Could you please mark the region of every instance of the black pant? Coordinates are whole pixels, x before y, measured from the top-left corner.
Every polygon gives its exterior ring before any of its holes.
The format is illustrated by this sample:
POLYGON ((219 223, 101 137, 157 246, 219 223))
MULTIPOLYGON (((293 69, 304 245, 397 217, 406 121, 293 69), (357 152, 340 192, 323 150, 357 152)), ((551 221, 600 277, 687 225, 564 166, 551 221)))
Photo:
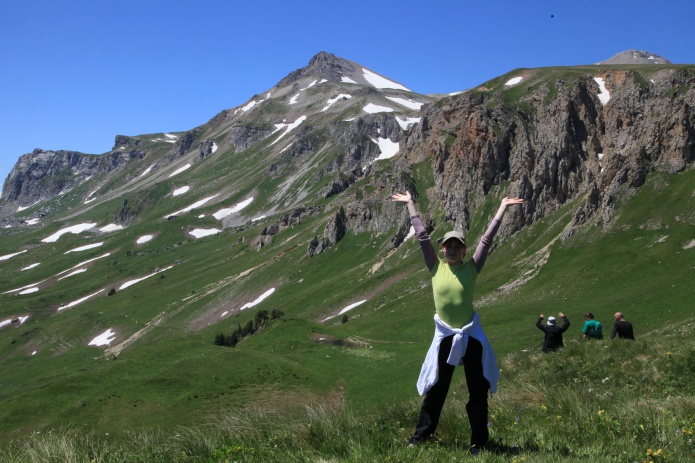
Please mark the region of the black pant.
MULTIPOLYGON (((483 376, 482 355, 482 344, 477 340, 469 336, 466 353, 463 358, 463 362, 469 396, 469 400, 466 406, 467 413, 472 432, 470 445, 481 449, 488 441, 488 391, 490 387, 489 381, 483 376)), ((452 344, 453 335, 443 339, 440 346, 438 358, 439 371, 437 383, 426 393, 421 409, 415 433, 409 441, 415 443, 428 439, 433 435, 437 427, 441 413, 450 385, 455 367, 447 363, 452 344)))

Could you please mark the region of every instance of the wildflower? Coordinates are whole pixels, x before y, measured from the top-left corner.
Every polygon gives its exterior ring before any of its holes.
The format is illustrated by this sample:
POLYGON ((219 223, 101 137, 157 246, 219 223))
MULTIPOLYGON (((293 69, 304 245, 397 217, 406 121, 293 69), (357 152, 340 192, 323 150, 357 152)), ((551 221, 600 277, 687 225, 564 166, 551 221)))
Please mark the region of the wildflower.
POLYGON ((605 410, 599 410, 598 413, 599 416, 605 415, 605 410))
POLYGON ((541 405, 540 407, 542 411, 547 411, 547 407, 545 405, 541 405))
POLYGON ((561 415, 557 415, 556 418, 556 419, 561 420, 562 418, 562 416, 561 415))

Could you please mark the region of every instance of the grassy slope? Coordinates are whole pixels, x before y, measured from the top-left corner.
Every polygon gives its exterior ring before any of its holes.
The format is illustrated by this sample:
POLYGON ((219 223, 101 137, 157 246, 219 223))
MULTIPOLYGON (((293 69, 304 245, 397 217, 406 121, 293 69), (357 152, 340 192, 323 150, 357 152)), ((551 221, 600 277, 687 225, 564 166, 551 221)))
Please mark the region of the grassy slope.
MULTIPOLYGON (((414 381, 431 336, 431 296, 416 244, 408 241, 372 276, 368 272, 379 247, 368 234, 347 236, 338 246, 310 260, 304 257, 307 238, 319 223, 309 220, 295 229, 282 231, 275 244, 257 252, 237 238, 256 236, 261 225, 236 233, 190 241, 172 228, 136 250, 150 258, 123 255, 137 237, 152 231, 151 226, 136 225, 129 229, 126 242, 114 238, 109 248, 120 247, 120 252, 89 271, 100 272, 98 281, 119 283, 151 272, 153 265, 166 266, 180 259, 185 263, 119 293, 55 314, 56 303, 76 300, 80 295, 66 283, 61 290, 27 295, 21 301, 27 307, 44 307, 27 325, 3 332, 2 423, 3 435, 60 424, 86 425, 102 431, 117 432, 142 426, 170 428, 179 424, 199 422, 222 409, 243 407, 256 400, 279 401, 289 391, 345 395, 358 410, 415 396, 414 381), (82 346, 110 326, 125 335, 132 334, 163 311, 172 312, 171 317, 116 360, 102 357, 97 349, 82 346), (255 309, 282 309, 287 316, 233 349, 213 346, 212 341, 219 331, 229 332, 252 317, 255 309), (279 287, 274 297, 240 315, 195 332, 190 328, 203 310, 223 311, 254 299, 268 287, 279 287), (361 339, 370 346, 360 350, 314 343, 316 335, 361 339), (340 325, 339 318, 322 325, 316 322, 350 303, 365 299, 369 301, 352 310, 350 323, 340 325), (258 271, 213 289, 204 285, 211 281, 223 281, 257 265, 258 271), (11 355, 26 343, 25 351, 43 345, 35 357, 11 355), (88 333, 78 329, 86 320, 94 329, 88 333), (175 271, 188 276, 184 286, 175 271), (49 323, 37 323, 44 316, 49 323)), ((692 237, 694 170, 677 175, 655 174, 635 196, 627 196, 620 214, 602 233, 600 223, 552 246, 549 260, 536 277, 509 294, 494 294, 497 287, 514 279, 526 268, 518 262, 555 238, 569 218, 563 210, 500 245, 490 257, 479 284, 479 311, 499 357, 537 345, 541 337, 534 325, 538 313, 566 312, 573 324, 566 338, 579 338, 583 312, 591 310, 609 331, 612 312, 622 310, 635 325, 638 337, 690 313, 693 297, 692 254, 695 248, 682 249, 692 237)), ((63 260, 49 261, 40 266, 46 276, 66 267, 63 260)), ((72 257, 77 263, 102 253, 102 248, 72 257)), ((79 244, 68 237, 55 245, 69 250, 79 244)), ((18 297, 5 295, 3 301, 14 302, 18 297)))

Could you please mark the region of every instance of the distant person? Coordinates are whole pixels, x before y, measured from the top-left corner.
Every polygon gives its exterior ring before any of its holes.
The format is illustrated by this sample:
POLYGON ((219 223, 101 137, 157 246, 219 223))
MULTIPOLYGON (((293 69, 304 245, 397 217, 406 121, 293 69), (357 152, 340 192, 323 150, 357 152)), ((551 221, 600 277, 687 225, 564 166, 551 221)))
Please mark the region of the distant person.
POLYGON ((620 339, 628 339, 635 340, 634 336, 632 323, 624 319, 622 312, 616 312, 614 315, 615 322, 610 337, 611 341, 617 333, 620 339))
POLYGON ((567 317, 561 312, 557 315, 564 320, 562 326, 558 326, 555 317, 549 316, 545 327, 542 323, 544 316, 542 313, 536 322, 536 326, 545 333, 545 334, 542 346, 542 350, 544 353, 548 353, 564 346, 563 341, 563 333, 569 328, 570 323, 567 317))
POLYGON ((499 376, 499 372, 493 350, 485 335, 478 316, 473 307, 473 292, 477 277, 484 265, 490 248, 507 206, 524 203, 522 198, 503 198, 499 208, 471 258, 464 261, 467 249, 465 236, 459 231, 448 231, 440 241, 443 259, 439 258, 427 232, 417 212, 410 193, 394 194, 391 200, 406 203, 411 222, 419 241, 424 260, 431 277, 435 311, 435 333, 421 370, 417 385, 419 395, 425 395, 416 428, 409 445, 413 446, 432 438, 437 426, 456 366, 463 364, 469 396, 466 409, 471 429, 470 452, 477 455, 488 442, 488 390, 495 392, 499 376))
POLYGON ((602 325, 600 321, 595 320, 593 313, 589 312, 585 314, 585 323, 582 330, 584 340, 589 339, 603 339, 602 329, 602 325))

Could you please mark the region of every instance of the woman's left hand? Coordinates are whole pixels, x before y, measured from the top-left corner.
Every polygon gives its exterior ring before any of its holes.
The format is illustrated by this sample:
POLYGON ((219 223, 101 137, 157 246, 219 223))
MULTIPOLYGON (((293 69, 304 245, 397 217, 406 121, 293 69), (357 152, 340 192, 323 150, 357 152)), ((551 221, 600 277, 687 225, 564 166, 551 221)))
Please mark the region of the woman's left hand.
POLYGON ((519 197, 515 198, 510 198, 506 197, 502 199, 502 206, 514 205, 518 204, 522 204, 524 201, 524 199, 519 197))

